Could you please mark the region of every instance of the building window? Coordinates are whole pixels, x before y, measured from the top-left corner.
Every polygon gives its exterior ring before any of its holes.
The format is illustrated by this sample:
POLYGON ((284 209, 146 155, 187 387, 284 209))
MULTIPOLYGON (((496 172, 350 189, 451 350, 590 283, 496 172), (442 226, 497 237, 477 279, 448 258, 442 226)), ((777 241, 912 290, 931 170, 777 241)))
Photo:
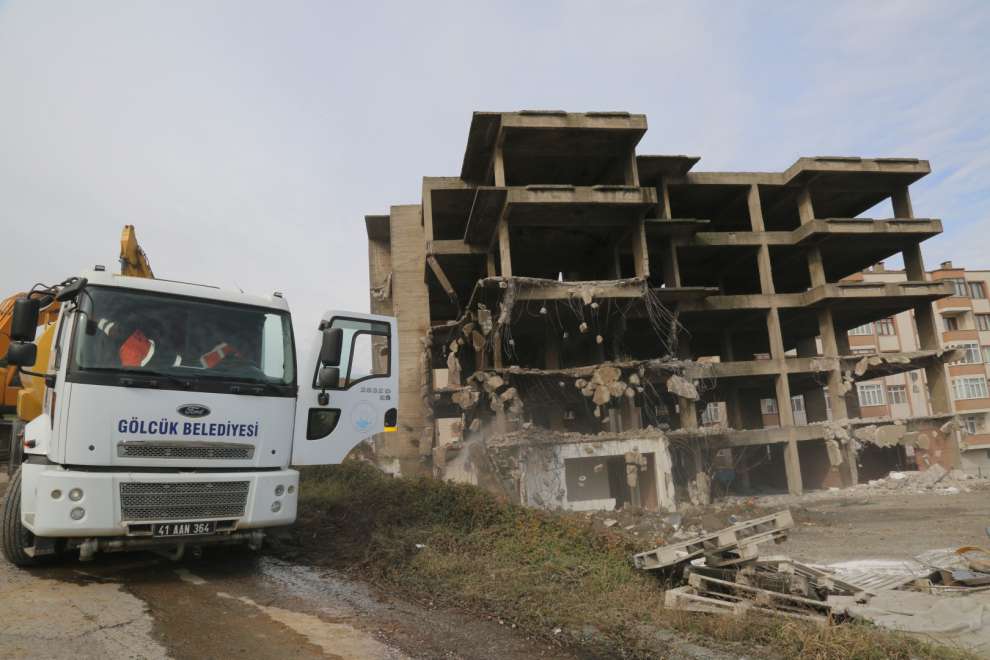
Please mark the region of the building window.
POLYGON ((986 298, 986 294, 985 289, 983 282, 968 282, 968 286, 969 292, 970 297, 976 299, 982 299, 986 298))
POLYGON ((793 413, 801 413, 805 412, 805 403, 803 395, 797 395, 791 397, 791 405, 793 413))
POLYGON ((990 314, 976 314, 977 328, 982 331, 990 331, 990 314))
POLYGON ((771 398, 761 399, 761 405, 762 413, 766 415, 774 415, 778 414, 777 403, 775 399, 771 398))
POLYGON ((701 418, 702 424, 715 424, 721 422, 721 405, 717 402, 709 402, 703 412, 701 418))
POLYGON ((984 363, 990 363, 990 346, 982 346, 983 358, 984 363))
POLYGON ((962 343, 951 345, 948 347, 961 351, 962 355, 961 359, 955 363, 960 364, 969 364, 980 363, 983 361, 979 344, 975 343, 962 343))
POLYGON ((951 284, 954 290, 954 295, 958 297, 968 297, 969 292, 965 280, 960 278, 949 278, 941 281, 946 283, 951 284))
POLYGON ((971 435, 978 434, 983 428, 981 417, 980 415, 968 415, 963 417, 963 425, 966 432, 971 435))
POLYGON ((954 331, 959 329, 958 318, 951 316, 944 316, 943 320, 946 331, 954 331))
POLYGON ((906 386, 902 385, 892 385, 887 387, 887 398, 890 404, 902 404, 907 403, 906 386))
POLYGON ((893 318, 885 318, 887 319, 882 319, 876 322, 876 330, 878 335, 885 336, 894 336, 896 333, 896 327, 893 318))
POLYGON ((865 336, 872 335, 873 333, 872 323, 868 323, 851 329, 848 332, 849 335, 865 336))
POLYGON ((858 393, 859 401, 861 406, 875 406, 884 405, 884 400, 883 387, 878 384, 858 384, 858 393))
POLYGON ((988 394, 987 382, 986 377, 976 376, 970 377, 962 377, 953 379, 952 383, 953 389, 953 395, 955 399, 960 400, 987 398, 988 394))

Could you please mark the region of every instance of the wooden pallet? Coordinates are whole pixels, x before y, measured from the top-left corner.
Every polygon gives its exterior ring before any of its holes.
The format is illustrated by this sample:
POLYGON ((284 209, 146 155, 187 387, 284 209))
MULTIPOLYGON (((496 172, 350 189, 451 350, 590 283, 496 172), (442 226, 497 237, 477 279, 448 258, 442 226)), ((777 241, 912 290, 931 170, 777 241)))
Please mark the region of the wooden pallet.
MULTIPOLYGON (((777 513, 737 524, 719 531, 674 544, 660 546, 651 550, 634 555, 634 563, 636 567, 645 570, 655 570, 679 565, 701 556, 713 556, 717 561, 728 559, 718 555, 743 547, 771 541, 778 541, 785 537, 784 531, 793 527, 793 519, 788 509, 777 513)), ((745 553, 751 554, 752 550, 746 550, 745 553)))
POLYGON ((804 613, 762 606, 753 601, 735 598, 729 599, 716 598, 701 594, 692 586, 683 586, 665 591, 665 607, 685 611, 729 615, 742 615, 748 612, 756 612, 815 622, 820 625, 825 625, 828 621, 827 617, 820 615, 804 613))

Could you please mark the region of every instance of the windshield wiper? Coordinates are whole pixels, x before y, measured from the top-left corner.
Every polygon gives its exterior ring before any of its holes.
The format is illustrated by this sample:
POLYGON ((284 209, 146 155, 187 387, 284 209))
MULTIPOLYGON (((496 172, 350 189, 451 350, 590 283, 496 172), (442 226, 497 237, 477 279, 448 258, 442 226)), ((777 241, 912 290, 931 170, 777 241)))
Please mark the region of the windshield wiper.
MULTIPOLYGON (((126 368, 102 367, 90 367, 84 369, 88 371, 98 371, 146 377, 150 379, 159 378, 165 379, 185 389, 192 389, 192 382, 167 373, 153 370, 126 368)), ((157 382, 153 380, 145 381, 137 381, 124 375, 122 375, 120 381, 121 385, 128 386, 146 386, 157 387, 157 382)))
MULTIPOLYGON (((282 394, 283 390, 273 383, 259 378, 243 377, 238 377, 237 380, 249 386, 255 392, 246 392, 259 394, 266 390, 278 394, 282 394), (260 388, 256 388, 252 386, 260 386, 260 388)), ((245 393, 239 384, 231 384, 231 393, 245 393)))

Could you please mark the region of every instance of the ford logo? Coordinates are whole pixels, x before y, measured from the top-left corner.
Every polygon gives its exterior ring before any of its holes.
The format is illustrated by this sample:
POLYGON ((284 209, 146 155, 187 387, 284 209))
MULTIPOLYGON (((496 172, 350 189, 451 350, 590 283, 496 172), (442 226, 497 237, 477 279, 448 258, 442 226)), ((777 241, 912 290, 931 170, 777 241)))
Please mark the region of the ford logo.
POLYGON ((207 406, 198 404, 186 404, 177 408, 177 412, 182 415, 191 418, 197 418, 204 417, 210 414, 211 410, 207 406))

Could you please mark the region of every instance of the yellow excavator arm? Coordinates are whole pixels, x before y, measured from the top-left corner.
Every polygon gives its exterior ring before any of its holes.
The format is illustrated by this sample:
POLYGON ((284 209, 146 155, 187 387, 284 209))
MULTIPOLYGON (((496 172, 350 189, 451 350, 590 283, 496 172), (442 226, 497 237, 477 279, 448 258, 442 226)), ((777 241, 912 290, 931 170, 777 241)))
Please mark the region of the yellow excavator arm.
MULTIPOLYGON (((5 359, 10 339, 10 327, 14 302, 29 294, 17 293, 0 302, 0 414, 17 410, 17 416, 25 421, 29 421, 41 414, 45 385, 42 378, 18 371, 16 367, 6 365, 5 359)), ((154 278, 147 256, 137 241, 134 225, 125 225, 122 232, 120 246, 120 256, 121 274, 134 277, 154 278)), ((38 356, 36 363, 29 371, 42 374, 48 371, 51 347, 54 336, 54 329, 59 311, 59 302, 53 301, 40 311, 38 326, 44 328, 37 340, 38 356)))
POLYGON ((134 225, 125 225, 122 231, 120 249, 120 259, 121 275, 148 278, 154 279, 154 275, 146 254, 137 241, 134 225))

